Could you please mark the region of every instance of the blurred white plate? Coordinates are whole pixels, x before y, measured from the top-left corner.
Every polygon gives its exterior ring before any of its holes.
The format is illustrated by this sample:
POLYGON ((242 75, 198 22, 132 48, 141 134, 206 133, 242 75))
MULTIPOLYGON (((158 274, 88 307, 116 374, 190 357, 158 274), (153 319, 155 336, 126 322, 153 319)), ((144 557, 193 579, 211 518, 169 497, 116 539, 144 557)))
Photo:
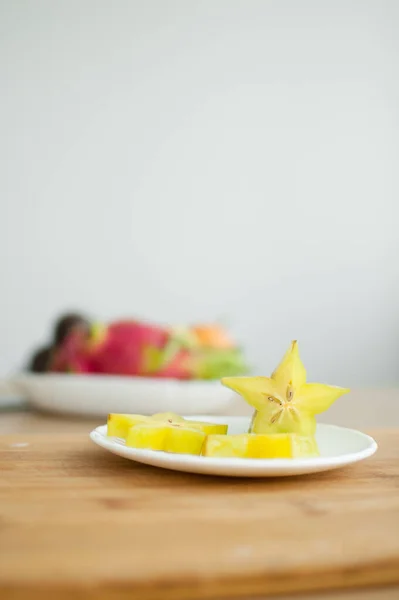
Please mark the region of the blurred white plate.
MULTIPOLYGON (((115 454, 137 462, 177 471, 212 475, 242 477, 271 477, 307 474, 335 469, 364 459, 375 453, 377 449, 377 444, 371 437, 358 431, 332 425, 318 424, 316 436, 320 452, 320 456, 316 458, 298 459, 251 459, 229 458, 212 458, 147 450, 137 449, 126 447, 123 440, 107 437, 106 433, 107 429, 106 425, 96 428, 90 435, 91 439, 98 445, 115 454)), ((232 434, 248 432, 250 419, 245 417, 214 417, 200 415, 191 418, 198 420, 225 423, 229 426, 228 432, 232 434)))
POLYGON ((151 414, 168 411, 190 415, 201 413, 220 414, 227 412, 237 399, 236 394, 215 381, 183 381, 172 379, 164 379, 94 375, 56 374, 23 374, 2 382, 4 390, 23 396, 33 406, 39 409, 58 413, 101 417, 105 417, 109 412, 151 414))

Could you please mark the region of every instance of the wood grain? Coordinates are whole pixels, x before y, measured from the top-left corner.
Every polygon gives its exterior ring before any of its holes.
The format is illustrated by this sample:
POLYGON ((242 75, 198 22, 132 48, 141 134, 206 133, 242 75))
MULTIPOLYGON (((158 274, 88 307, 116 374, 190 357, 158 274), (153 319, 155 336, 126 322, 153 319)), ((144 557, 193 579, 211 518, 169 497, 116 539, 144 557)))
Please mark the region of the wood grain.
POLYGON ((82 434, 33 435, 23 434, 0 437, 0 598, 5 599, 35 598, 114 599, 168 599, 225 598, 341 588, 399 583, 399 431, 373 432, 380 445, 379 453, 369 460, 339 471, 298 478, 259 480, 233 480, 176 473, 139 465, 107 453, 96 447, 82 434))

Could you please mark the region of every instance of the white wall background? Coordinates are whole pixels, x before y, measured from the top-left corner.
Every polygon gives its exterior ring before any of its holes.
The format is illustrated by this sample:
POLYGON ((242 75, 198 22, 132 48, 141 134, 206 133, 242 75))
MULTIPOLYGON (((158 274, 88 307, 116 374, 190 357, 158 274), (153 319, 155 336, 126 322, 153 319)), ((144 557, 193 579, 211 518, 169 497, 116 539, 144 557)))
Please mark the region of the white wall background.
POLYGON ((395 0, 0 0, 0 282, 0 372, 7 373, 20 365, 28 349, 45 340, 51 319, 66 309, 77 307, 99 317, 137 315, 163 321, 224 318, 242 340, 257 371, 270 371, 292 338, 299 338, 310 377, 344 385, 375 385, 399 382, 399 244, 397 238, 399 178, 399 3, 395 0))

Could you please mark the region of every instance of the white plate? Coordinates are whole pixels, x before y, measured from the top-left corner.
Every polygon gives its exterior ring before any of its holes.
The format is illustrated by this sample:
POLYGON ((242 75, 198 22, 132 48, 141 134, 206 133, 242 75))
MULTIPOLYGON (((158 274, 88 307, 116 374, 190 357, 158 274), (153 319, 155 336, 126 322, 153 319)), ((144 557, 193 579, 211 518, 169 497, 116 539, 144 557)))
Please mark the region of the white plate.
MULTIPOLYGON (((269 477, 307 474, 335 469, 364 459, 375 453, 377 449, 377 445, 374 439, 358 431, 332 425, 318 424, 316 436, 320 452, 320 456, 316 458, 298 459, 251 459, 229 458, 212 458, 147 450, 143 450, 126 447, 123 440, 106 437, 106 425, 96 428, 90 435, 91 439, 98 445, 115 454, 137 462, 172 470, 212 475, 243 477, 269 477)), ((250 419, 245 417, 210 417, 202 416, 190 417, 198 420, 225 423, 229 426, 228 432, 233 434, 247 432, 249 427, 250 419)))
POLYGON ((98 375, 54 374, 22 374, 0 383, 5 392, 21 395, 32 405, 39 409, 58 413, 101 417, 105 419, 109 412, 151 414, 168 411, 190 415, 201 413, 212 415, 226 413, 237 400, 236 393, 224 387, 217 381, 183 381, 172 379, 163 379, 98 375))

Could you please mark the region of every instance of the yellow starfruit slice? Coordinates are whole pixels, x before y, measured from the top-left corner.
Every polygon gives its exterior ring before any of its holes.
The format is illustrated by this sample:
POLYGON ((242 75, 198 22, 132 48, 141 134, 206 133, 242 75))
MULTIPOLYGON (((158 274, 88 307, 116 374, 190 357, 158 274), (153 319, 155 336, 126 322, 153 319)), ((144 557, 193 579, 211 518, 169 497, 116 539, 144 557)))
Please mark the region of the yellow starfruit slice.
POLYGON ((228 426, 224 424, 219 424, 188 420, 170 411, 165 413, 158 413, 152 416, 146 416, 134 414, 111 414, 108 416, 107 431, 107 436, 118 437, 126 440, 130 428, 140 423, 147 423, 158 422, 168 424, 183 424, 188 427, 197 429, 207 434, 223 434, 227 433, 228 426))
POLYGON ((236 435, 211 435, 206 438, 202 452, 203 456, 214 457, 230 457, 266 459, 283 458, 305 458, 314 457, 319 455, 317 444, 314 436, 302 436, 295 434, 240 434, 236 435))
POLYGON ((295 433, 303 435, 310 435, 314 434, 316 427, 315 415, 326 411, 336 399, 349 392, 350 389, 314 383, 306 383, 306 371, 299 355, 297 342, 293 341, 278 367, 274 371, 271 377, 228 377, 221 380, 224 385, 239 393, 255 410, 250 428, 250 433, 295 433))
POLYGON ((197 455, 201 454, 203 444, 206 437, 205 433, 196 428, 192 428, 181 423, 164 423, 161 421, 155 421, 151 422, 141 423, 130 428, 126 438, 126 446, 141 449, 148 449, 173 453, 197 455))
POLYGON ((120 438, 125 439, 130 428, 135 425, 139 423, 144 422, 149 418, 143 415, 133 414, 109 414, 107 424, 107 435, 112 437, 116 437, 120 438))

